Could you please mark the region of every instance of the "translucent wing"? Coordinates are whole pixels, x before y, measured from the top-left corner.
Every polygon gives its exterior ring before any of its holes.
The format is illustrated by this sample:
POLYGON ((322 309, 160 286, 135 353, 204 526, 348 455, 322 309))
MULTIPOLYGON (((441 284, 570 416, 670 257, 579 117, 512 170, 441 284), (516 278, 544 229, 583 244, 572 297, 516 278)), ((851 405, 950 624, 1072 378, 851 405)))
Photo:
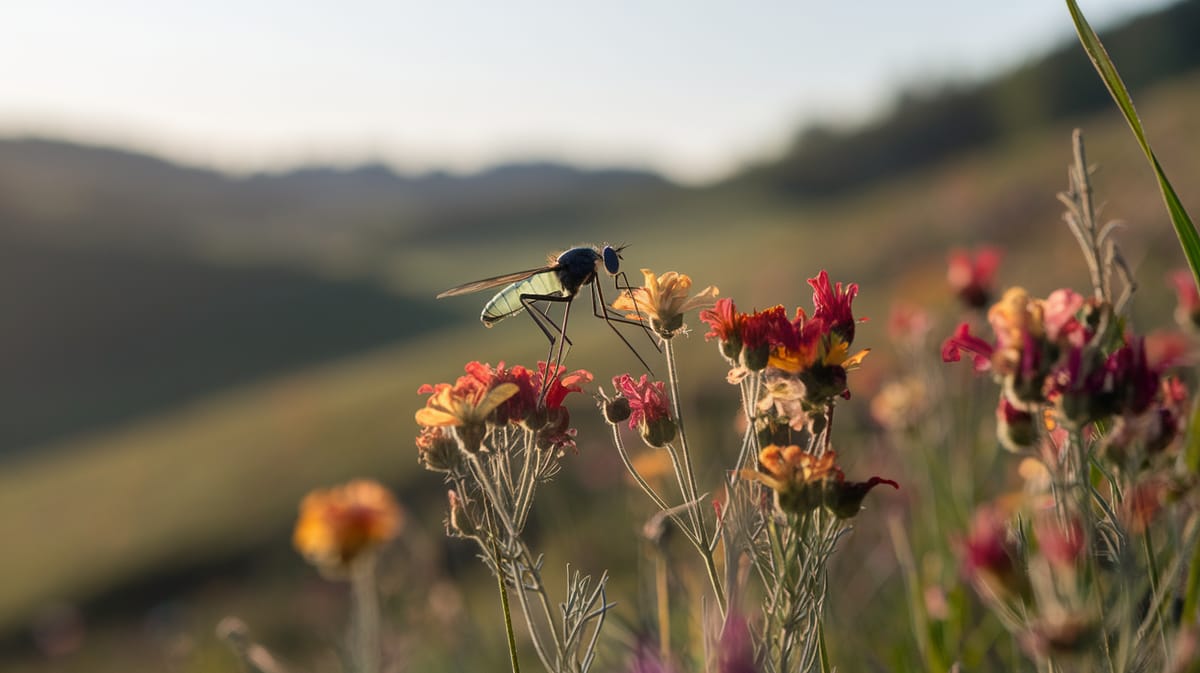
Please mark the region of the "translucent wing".
POLYGON ((526 279, 534 275, 556 269, 556 264, 506 274, 472 282, 443 291, 437 295, 438 299, 466 294, 513 283, 526 279))

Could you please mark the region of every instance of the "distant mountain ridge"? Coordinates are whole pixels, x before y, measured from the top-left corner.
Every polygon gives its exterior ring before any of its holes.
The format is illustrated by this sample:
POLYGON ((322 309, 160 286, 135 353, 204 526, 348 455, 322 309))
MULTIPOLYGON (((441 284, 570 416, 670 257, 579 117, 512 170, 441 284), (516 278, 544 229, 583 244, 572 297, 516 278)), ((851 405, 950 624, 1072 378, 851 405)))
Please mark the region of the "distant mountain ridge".
POLYGON ((52 227, 73 219, 85 219, 108 234, 137 234, 156 239, 175 228, 184 232, 227 225, 240 230, 244 227, 269 227, 277 220, 286 219, 290 228, 325 227, 353 227, 360 216, 373 219, 376 214, 396 213, 393 224, 421 226, 403 215, 451 209, 462 203, 516 210, 536 205, 604 199, 628 191, 671 189, 675 186, 662 176, 647 170, 613 168, 588 169, 550 162, 507 163, 471 173, 459 174, 438 171, 405 176, 378 162, 349 168, 313 166, 277 173, 259 173, 244 178, 177 164, 155 157, 122 150, 39 138, 0 138, 0 213, 6 226, 52 227), (112 218, 108 210, 121 202, 136 202, 139 214, 128 219, 112 218))

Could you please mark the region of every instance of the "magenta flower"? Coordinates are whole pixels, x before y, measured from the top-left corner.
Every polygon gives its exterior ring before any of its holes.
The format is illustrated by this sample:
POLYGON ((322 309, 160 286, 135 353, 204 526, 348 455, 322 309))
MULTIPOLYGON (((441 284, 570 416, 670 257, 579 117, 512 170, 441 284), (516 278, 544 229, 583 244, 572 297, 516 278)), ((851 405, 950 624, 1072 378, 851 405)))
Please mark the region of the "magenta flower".
POLYGON ((616 389, 630 404, 629 428, 633 429, 642 423, 652 423, 664 418, 669 419, 671 414, 667 395, 665 391, 665 383, 660 381, 650 382, 644 373, 637 382, 628 374, 623 374, 613 379, 613 384, 616 389))
POLYGON ((821 321, 827 326, 828 331, 838 333, 846 343, 852 343, 855 332, 855 321, 852 311, 852 303, 858 292, 858 284, 848 283, 843 290, 843 283, 830 284, 828 272, 822 269, 817 276, 808 280, 808 284, 813 288, 814 321, 821 321))
POLYGON ((976 372, 988 371, 995 348, 983 339, 970 333, 970 323, 963 322, 956 330, 943 344, 941 353, 943 362, 956 362, 960 360, 963 352, 971 354, 976 372))

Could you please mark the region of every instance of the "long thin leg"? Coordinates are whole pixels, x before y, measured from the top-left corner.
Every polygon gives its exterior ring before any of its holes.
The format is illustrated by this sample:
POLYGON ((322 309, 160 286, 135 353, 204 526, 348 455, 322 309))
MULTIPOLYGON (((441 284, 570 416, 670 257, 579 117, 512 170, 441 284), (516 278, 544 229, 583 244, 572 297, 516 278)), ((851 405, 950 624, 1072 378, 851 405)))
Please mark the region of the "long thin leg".
MULTIPOLYGON (((638 317, 639 324, 655 349, 661 353, 661 348, 652 331, 648 325, 649 321, 642 314, 635 301, 634 303, 634 310, 638 317)), ((631 287, 624 271, 620 271, 614 277, 614 286, 618 293, 627 291, 631 293, 635 288, 631 287)), ((617 315, 612 315, 617 312, 604 304, 605 311, 612 318, 621 322, 630 322, 617 315)))
POLYGON ((593 282, 591 296, 592 300, 593 314, 604 321, 631 351, 647 371, 653 376, 653 370, 616 326, 614 322, 636 325, 646 329, 645 323, 641 323, 619 317, 609 315, 607 310, 601 312, 600 307, 607 308, 599 282, 593 282))
POLYGON ((550 343, 546 360, 547 368, 547 375, 543 378, 542 389, 539 394, 539 402, 543 399, 549 387, 550 380, 556 376, 564 358, 572 343, 566 333, 567 320, 573 296, 521 294, 519 300, 546 337, 550 343), (541 308, 535 304, 539 301, 565 303, 563 322, 560 328, 541 308), (550 328, 557 332, 558 338, 551 333, 550 328), (555 345, 558 345, 558 353, 555 357, 555 345))
POLYGON ((529 312, 531 317, 551 342, 554 343, 556 338, 550 334, 546 326, 547 324, 551 328, 566 341, 568 348, 573 346, 573 342, 567 337, 563 331, 553 320, 546 311, 536 304, 537 301, 547 300, 543 297, 538 297, 534 295, 527 295, 532 299, 527 303, 522 303, 523 307, 529 312))

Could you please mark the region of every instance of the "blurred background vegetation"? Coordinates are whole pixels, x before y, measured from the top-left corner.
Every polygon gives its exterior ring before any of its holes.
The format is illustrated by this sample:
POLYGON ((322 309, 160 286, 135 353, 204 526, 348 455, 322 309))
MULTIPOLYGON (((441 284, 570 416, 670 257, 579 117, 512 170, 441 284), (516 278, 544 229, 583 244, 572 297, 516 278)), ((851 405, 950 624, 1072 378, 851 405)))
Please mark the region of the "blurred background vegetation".
MULTIPOLYGON (((1164 272, 1183 264, 1152 176, 1078 44, 1067 44, 987 81, 911 87, 884 113, 856 127, 817 125, 800 129, 787 149, 716 184, 687 188, 649 171, 584 169, 546 162, 504 165, 470 174, 400 175, 382 164, 234 177, 129 152, 39 138, 0 138, 0 537, 5 543, 0 584, 0 671, 230 670, 235 664, 212 634, 220 617, 235 613, 284 658, 312 671, 335 666, 345 607, 344 587, 320 580, 289 548, 297 501, 307 490, 356 476, 372 476, 392 486, 409 511, 408 532, 386 559, 384 579, 393 653, 410 670, 500 670, 504 646, 489 581, 466 548, 442 538, 444 495, 436 477, 419 471, 412 442, 418 385, 456 378, 467 360, 531 364, 545 353, 540 335, 521 318, 484 332, 476 317, 485 298, 433 301, 438 290, 472 279, 538 265, 547 253, 583 242, 627 243, 626 268, 682 271, 745 306, 809 305, 806 279, 825 267, 834 279, 860 283, 861 343, 876 350, 852 386, 856 393, 842 419, 862 448, 843 449, 874 475, 900 469, 906 457, 885 451, 872 433, 866 404, 890 367, 885 320, 894 300, 930 306, 946 332, 954 308, 943 278, 946 250, 991 241, 1009 251, 999 276, 1041 295, 1062 284, 1082 288, 1088 281, 1054 197, 1065 185, 1071 127, 1084 128, 1106 216, 1127 222, 1120 241, 1141 282, 1134 319, 1145 328, 1168 324, 1172 304, 1164 272)), ((541 502, 535 535, 556 568, 569 560, 593 572, 613 567, 625 621, 636 619, 637 530, 647 511, 623 482, 621 468, 586 400, 574 410, 582 450, 541 502)), ((1189 0, 1114 28, 1102 36, 1133 92, 1160 159, 1193 213, 1200 176, 1200 0, 1189 0)), ((914 508, 921 494, 876 498, 838 559, 830 643, 846 670, 886 669, 911 649, 900 580, 881 510, 914 508)), ((709 482, 734 439, 735 393, 723 381, 723 365, 695 319, 681 354, 693 408, 705 409, 709 482)), ((570 366, 591 369, 600 383, 639 366, 617 341, 577 315, 570 366)))

